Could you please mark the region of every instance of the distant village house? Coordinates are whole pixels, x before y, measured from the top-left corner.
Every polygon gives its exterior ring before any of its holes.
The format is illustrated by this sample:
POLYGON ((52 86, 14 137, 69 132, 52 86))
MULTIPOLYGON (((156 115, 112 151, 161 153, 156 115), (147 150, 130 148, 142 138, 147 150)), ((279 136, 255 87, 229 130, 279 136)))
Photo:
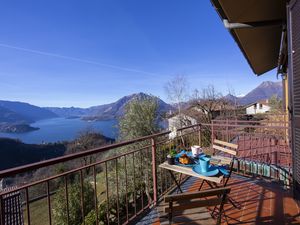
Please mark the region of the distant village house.
POLYGON ((193 125, 197 124, 197 120, 194 118, 190 116, 183 114, 180 116, 181 115, 176 115, 169 118, 168 119, 168 126, 169 130, 172 130, 180 128, 186 126, 193 125))
POLYGON ((270 111, 271 107, 269 106, 269 102, 267 98, 266 100, 262 100, 254 103, 248 104, 250 105, 245 106, 246 110, 246 114, 248 115, 257 114, 266 113, 270 111))

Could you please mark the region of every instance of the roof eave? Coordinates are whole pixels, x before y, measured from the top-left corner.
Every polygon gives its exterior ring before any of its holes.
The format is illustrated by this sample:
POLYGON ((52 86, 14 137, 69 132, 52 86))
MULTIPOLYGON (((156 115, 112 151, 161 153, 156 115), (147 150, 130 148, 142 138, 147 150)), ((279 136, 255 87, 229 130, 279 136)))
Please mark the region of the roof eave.
MULTIPOLYGON (((257 71, 253 66, 250 59, 249 58, 238 38, 236 34, 235 33, 234 29, 227 29, 237 44, 240 50, 243 54, 248 64, 252 70, 255 75, 258 76, 262 75, 271 70, 277 67, 278 66, 274 66, 267 69, 261 71, 257 71)), ((223 10, 218 0, 211 0, 212 4, 219 16, 221 20, 221 21, 228 20, 228 19, 223 10)), ((279 59, 279 55, 278 53, 278 57, 279 59)))

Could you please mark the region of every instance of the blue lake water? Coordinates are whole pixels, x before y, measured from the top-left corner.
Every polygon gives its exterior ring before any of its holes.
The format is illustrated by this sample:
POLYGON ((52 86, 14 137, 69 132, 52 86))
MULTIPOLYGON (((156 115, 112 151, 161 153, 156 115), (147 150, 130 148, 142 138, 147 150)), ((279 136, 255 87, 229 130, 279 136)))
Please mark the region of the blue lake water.
POLYGON ((18 139, 26 143, 39 144, 45 142, 70 141, 74 139, 82 132, 87 131, 91 131, 99 132, 108 137, 112 138, 116 138, 117 134, 117 127, 116 129, 117 122, 116 120, 100 121, 84 121, 78 118, 74 119, 60 118, 53 118, 34 122, 31 126, 40 128, 39 130, 23 133, 16 134, 14 133, 0 133, 0 137, 6 137, 18 139))

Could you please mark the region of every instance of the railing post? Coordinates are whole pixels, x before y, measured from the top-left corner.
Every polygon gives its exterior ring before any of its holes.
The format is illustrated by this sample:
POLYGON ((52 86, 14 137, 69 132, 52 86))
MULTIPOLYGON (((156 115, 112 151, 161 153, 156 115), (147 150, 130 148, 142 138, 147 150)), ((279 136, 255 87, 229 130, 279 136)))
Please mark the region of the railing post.
POLYGON ((151 138, 152 152, 152 169, 153 185, 153 193, 154 205, 158 204, 157 203, 158 194, 157 187, 157 176, 156 159, 156 146, 155 139, 153 138, 151 138))
POLYGON ((211 124, 211 145, 213 143, 214 139, 214 126, 213 125, 214 121, 212 119, 211 124))
POLYGON ((279 158, 281 157, 278 157, 278 153, 280 152, 276 151, 275 154, 275 163, 277 167, 280 163, 279 162, 279 158))
POLYGON ((203 146, 202 145, 201 141, 202 143, 201 136, 201 124, 199 124, 198 127, 198 140, 199 144, 198 142, 199 146, 203 146))
POLYGON ((4 213, 5 208, 4 210, 3 196, 1 194, 0 199, 0 225, 4 225, 4 221, 5 223, 4 218, 5 214, 4 216, 5 212, 4 213))
POLYGON ((228 125, 229 127, 229 122, 227 118, 226 120, 226 141, 229 142, 229 128, 228 125))

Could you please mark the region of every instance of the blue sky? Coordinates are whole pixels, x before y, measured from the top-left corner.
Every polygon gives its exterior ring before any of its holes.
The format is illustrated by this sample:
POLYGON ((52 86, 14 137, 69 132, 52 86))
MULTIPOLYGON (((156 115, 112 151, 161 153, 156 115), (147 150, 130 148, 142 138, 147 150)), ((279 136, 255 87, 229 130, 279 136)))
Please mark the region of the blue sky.
POLYGON ((167 101, 163 85, 179 73, 185 75, 190 83, 190 90, 203 87, 212 84, 225 95, 232 88, 237 95, 245 94, 265 80, 276 80, 276 72, 274 71, 260 77, 254 75, 236 44, 222 24, 220 19, 208 0, 93 0, 85 1, 69 0, 27 1, 3 0, 0 5, 0 99, 22 101, 41 106, 76 106, 85 107, 112 102, 125 95, 140 92, 145 92, 158 96, 167 101))

